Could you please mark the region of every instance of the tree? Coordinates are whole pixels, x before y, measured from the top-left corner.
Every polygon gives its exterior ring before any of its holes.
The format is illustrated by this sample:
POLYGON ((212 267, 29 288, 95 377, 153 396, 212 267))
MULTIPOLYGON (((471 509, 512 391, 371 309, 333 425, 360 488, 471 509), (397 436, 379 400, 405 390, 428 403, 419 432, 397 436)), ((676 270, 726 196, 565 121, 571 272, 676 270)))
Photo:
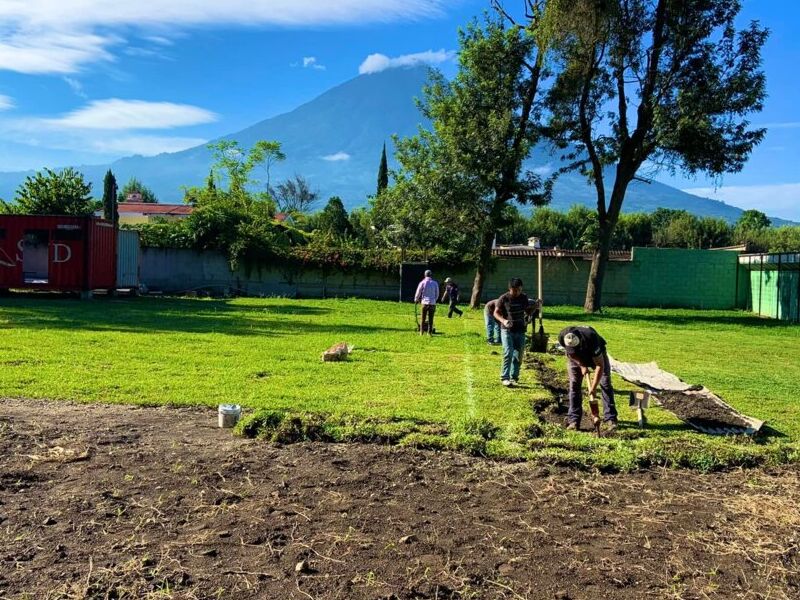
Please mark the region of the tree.
POLYGON ((66 215, 79 216, 93 215, 99 204, 91 199, 91 184, 86 182, 82 174, 71 167, 58 172, 49 169, 45 169, 27 177, 17 190, 15 212, 22 214, 66 215))
POLYGON ((733 232, 733 238, 736 243, 740 244, 744 244, 756 251, 768 251, 771 245, 770 232, 771 221, 765 214, 757 210, 746 210, 741 215, 734 227, 733 232))
POLYGON ((216 185, 213 168, 210 170, 206 180, 206 189, 210 192, 216 191, 216 185))
POLYGON ((771 222, 767 215, 760 211, 751 209, 743 211, 735 226, 738 230, 745 230, 756 231, 765 229, 771 226, 771 222))
POLYGON ((269 192, 275 200, 280 211, 290 214, 300 214, 307 213, 318 199, 318 192, 312 190, 307 180, 300 175, 295 174, 294 178, 288 179, 274 188, 270 188, 269 192))
POLYGON ((348 215, 342 201, 337 195, 330 198, 324 209, 319 214, 317 225, 318 230, 335 238, 341 239, 350 236, 353 232, 353 228, 349 220, 348 215))
POLYGON ((271 183, 271 167, 278 162, 284 161, 286 157, 281 148, 281 142, 264 140, 258 140, 249 153, 248 160, 254 165, 260 165, 265 170, 266 176, 265 189, 269 191, 271 183))
POLYGON ((628 250, 636 246, 641 247, 651 246, 653 238, 653 228, 651 215, 643 213, 631 213, 629 214, 622 214, 614 231, 612 245, 613 249, 628 250))
POLYGON ((378 172, 377 191, 376 196, 378 196, 388 187, 389 181, 389 175, 386 151, 386 144, 384 143, 378 172))
POLYGON ((567 33, 557 53, 558 76, 548 95, 547 105, 552 115, 549 132, 555 142, 567 150, 571 168, 582 169, 596 189, 599 243, 593 257, 584 307, 590 313, 602 308, 602 288, 612 237, 629 185, 645 161, 673 171, 679 169, 689 174, 705 173, 715 177, 741 170, 755 145, 762 140, 766 130, 749 128, 748 115, 761 109, 765 95, 765 77, 761 67, 761 50, 769 33, 756 22, 737 32, 734 22, 741 8, 739 0, 557 0, 582 17, 560 28, 567 33), (606 178, 614 180, 608 187, 606 178))
POLYGON ((556 247, 565 249, 571 247, 567 245, 568 234, 568 225, 567 220, 564 214, 549 207, 542 207, 534 210, 531 216, 529 224, 530 235, 539 238, 541 246, 545 248, 552 248, 556 247))
POLYGON ((109 168, 104 178, 103 211, 104 218, 113 223, 115 227, 118 225, 119 219, 117 204, 117 185, 115 177, 109 168))
POLYGON ((158 200, 154 192, 135 177, 131 177, 119 192, 118 197, 118 202, 122 203, 126 202, 129 194, 136 193, 141 194, 141 202, 150 203, 158 203, 158 200))
POLYGON ((258 166, 262 167, 265 171, 267 176, 266 190, 270 191, 270 169, 272 165, 285 159, 285 155, 281 150, 281 142, 265 140, 259 140, 248 150, 241 148, 236 140, 222 139, 207 146, 212 150, 215 161, 214 172, 224 174, 227 179, 231 195, 238 196, 245 194, 248 186, 257 182, 252 177, 253 170, 258 166))
MULTIPOLYGON (((415 203, 422 209, 441 204, 437 196, 445 193, 451 210, 444 214, 452 221, 465 220, 475 230, 476 266, 470 305, 478 307, 491 261, 493 241, 503 222, 504 210, 509 203, 545 203, 540 179, 531 172, 523 172, 522 166, 538 136, 536 103, 543 71, 547 37, 539 34, 538 22, 535 18, 528 28, 514 26, 506 27, 497 19, 487 16, 483 24, 472 23, 459 33, 459 69, 453 81, 447 81, 440 73, 432 71, 420 108, 433 127, 431 131, 422 130, 413 138, 397 141, 397 159, 401 166, 395 178, 401 186, 412 187, 424 201, 415 203)), ((536 18, 542 17, 539 3, 535 3, 536 18)))

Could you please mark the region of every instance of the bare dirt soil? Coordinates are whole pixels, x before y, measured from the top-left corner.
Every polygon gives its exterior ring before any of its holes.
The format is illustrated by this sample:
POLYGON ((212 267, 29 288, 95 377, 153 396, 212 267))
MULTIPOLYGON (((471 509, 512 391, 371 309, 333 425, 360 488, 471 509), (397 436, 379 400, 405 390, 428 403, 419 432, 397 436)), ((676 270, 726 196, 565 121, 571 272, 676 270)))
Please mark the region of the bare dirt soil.
POLYGON ((800 477, 794 470, 740 471, 712 475, 664 471, 608 476, 557 470, 530 464, 505 464, 453 454, 364 445, 299 444, 281 447, 236 437, 216 427, 216 412, 199 409, 143 408, 0 399, 0 598, 316 598, 321 599, 590 598, 800 598, 800 477))
POLYGON ((681 419, 691 424, 695 424, 700 427, 715 428, 736 427, 745 428, 749 427, 749 423, 728 409, 717 404, 710 399, 695 395, 687 395, 677 392, 659 392, 657 396, 663 407, 671 411, 681 419))

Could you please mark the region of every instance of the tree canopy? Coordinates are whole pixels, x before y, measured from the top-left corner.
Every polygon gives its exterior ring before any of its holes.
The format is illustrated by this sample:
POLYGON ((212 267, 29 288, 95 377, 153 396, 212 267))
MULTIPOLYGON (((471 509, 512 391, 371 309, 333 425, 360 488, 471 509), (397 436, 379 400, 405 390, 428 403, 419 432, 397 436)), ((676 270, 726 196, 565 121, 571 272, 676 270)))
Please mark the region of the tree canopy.
POLYGON ((141 194, 141 202, 150 203, 157 203, 158 199, 153 191, 135 177, 131 177, 128 181, 119 191, 118 198, 118 202, 122 203, 126 202, 129 194, 136 193, 141 194))
POLYGON ((54 171, 47 168, 36 173, 32 176, 28 176, 18 189, 15 197, 16 203, 8 206, 16 213, 25 214, 87 216, 93 214, 98 207, 98 203, 91 198, 91 184, 86 182, 82 174, 74 169, 68 168, 58 171, 54 171))
POLYGON ((563 33, 555 57, 556 82, 548 92, 547 107, 550 113, 548 132, 552 139, 565 150, 571 166, 584 172, 596 189, 599 242, 588 281, 585 310, 595 311, 601 308, 601 292, 610 244, 629 185, 646 162, 655 167, 714 176, 739 171, 766 131, 750 126, 748 115, 761 109, 765 94, 765 78, 761 65, 761 50, 767 38, 767 31, 756 22, 737 30, 736 19, 742 4, 736 0, 553 0, 549 4, 562 3, 567 10, 557 14, 569 15, 557 29, 563 33))

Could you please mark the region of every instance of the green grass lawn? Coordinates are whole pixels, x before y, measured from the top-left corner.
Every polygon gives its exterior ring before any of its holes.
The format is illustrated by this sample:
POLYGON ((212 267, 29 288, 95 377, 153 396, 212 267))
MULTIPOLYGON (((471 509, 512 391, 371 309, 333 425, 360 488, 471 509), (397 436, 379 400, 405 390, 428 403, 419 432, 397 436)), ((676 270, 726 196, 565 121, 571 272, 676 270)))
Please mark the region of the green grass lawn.
MULTIPOLYGON (((16 297, 0 300, 0 396, 150 404, 202 404, 237 403, 252 409, 266 409, 256 421, 262 429, 286 412, 309 416, 333 439, 377 438, 422 446, 463 448, 490 455, 625 468, 657 463, 706 467, 796 460, 800 435, 800 327, 758 319, 744 313, 670 310, 609 309, 601 316, 587 316, 574 307, 547 308, 545 327, 554 336, 566 323, 592 323, 608 341, 610 354, 623 361, 655 361, 691 383, 703 383, 746 414, 769 421, 768 435, 761 440, 715 439, 692 431, 667 412, 657 408, 647 411, 651 426, 643 435, 633 427, 634 415, 621 398, 622 434, 616 439, 599 439, 539 424, 532 411, 531 402, 548 397, 529 372, 522 371, 524 387, 512 390, 499 386, 500 358, 483 342, 483 313, 467 311, 463 318, 449 320, 437 314, 439 335, 432 339, 416 336, 412 305, 358 300, 297 301, 284 299, 211 300, 156 298, 79 301, 65 299, 16 297), (321 363, 321 351, 342 340, 356 346, 350 362, 321 363)), ((563 359, 553 358, 553 366, 563 370, 563 359)))

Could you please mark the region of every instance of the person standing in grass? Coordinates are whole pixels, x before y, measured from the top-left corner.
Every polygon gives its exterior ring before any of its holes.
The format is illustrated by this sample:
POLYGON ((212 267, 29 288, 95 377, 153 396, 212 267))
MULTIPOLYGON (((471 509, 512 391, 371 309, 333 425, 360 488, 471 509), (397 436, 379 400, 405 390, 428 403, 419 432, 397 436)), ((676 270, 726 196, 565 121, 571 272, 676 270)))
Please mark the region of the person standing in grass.
POLYGON ((523 282, 518 278, 512 278, 509 282, 509 288, 507 292, 497 299, 495 308, 494 317, 501 325, 501 339, 503 347, 503 353, 501 373, 501 383, 507 387, 512 387, 518 384, 522 358, 525 344, 525 335, 528 318, 533 312, 535 306, 531 304, 527 295, 522 292, 523 282))
POLYGON ((594 426, 598 427, 600 423, 598 404, 595 398, 595 392, 600 386, 603 403, 603 416, 609 433, 617 429, 617 413, 611 379, 611 369, 606 347, 606 342, 593 327, 583 326, 568 326, 559 333, 559 342, 566 352, 569 381, 569 408, 567 420, 567 429, 578 430, 583 411, 582 400, 582 381, 588 373, 590 377, 589 384, 590 407, 594 426))
POLYGON ((459 288, 456 282, 449 277, 445 279, 446 288, 442 297, 441 302, 444 303, 446 298, 449 302, 449 307, 448 318, 452 318, 454 312, 459 315, 459 317, 463 316, 463 312, 457 306, 459 299, 459 288))
POLYGON ((484 310, 484 314, 486 327, 487 343, 490 345, 499 345, 501 341, 500 325, 494 315, 497 305, 497 300, 495 299, 486 303, 484 310))
POLYGON ((424 279, 419 284, 415 296, 415 303, 420 303, 422 307, 422 312, 420 328, 420 335, 424 335, 426 331, 429 336, 433 336, 434 318, 436 303, 439 296, 439 285, 432 277, 432 270, 426 270, 424 279))

